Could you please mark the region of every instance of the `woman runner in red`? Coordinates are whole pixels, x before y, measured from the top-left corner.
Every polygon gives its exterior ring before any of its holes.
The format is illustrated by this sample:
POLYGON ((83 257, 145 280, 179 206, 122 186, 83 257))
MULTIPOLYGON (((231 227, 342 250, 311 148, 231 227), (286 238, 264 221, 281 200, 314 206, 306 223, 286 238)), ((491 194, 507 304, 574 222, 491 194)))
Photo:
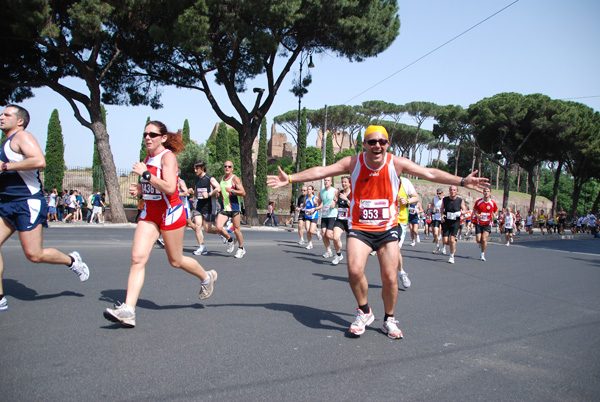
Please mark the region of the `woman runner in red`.
POLYGON ((184 149, 182 135, 169 132, 163 122, 153 121, 146 125, 143 135, 148 154, 144 162, 136 162, 133 167, 133 172, 142 177, 140 184, 132 184, 129 191, 132 196, 137 197, 142 196, 145 202, 134 237, 132 253, 132 262, 128 281, 126 301, 113 309, 106 308, 103 316, 110 321, 117 322, 126 327, 135 327, 135 308, 145 279, 145 267, 153 247, 160 235, 162 235, 169 262, 173 268, 180 268, 197 277, 201 280, 199 299, 207 299, 211 294, 218 275, 213 269, 207 273, 195 259, 183 255, 183 240, 186 221, 186 214, 178 192, 178 166, 175 154, 184 149))

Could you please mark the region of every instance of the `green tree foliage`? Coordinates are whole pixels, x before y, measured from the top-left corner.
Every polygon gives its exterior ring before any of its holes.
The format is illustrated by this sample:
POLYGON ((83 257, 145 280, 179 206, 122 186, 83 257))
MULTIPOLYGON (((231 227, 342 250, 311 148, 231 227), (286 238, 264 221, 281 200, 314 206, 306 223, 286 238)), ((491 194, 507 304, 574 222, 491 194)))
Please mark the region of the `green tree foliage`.
POLYGON ((121 223, 126 221, 118 179, 106 128, 102 121, 101 103, 119 105, 123 104, 160 106, 159 99, 160 93, 147 77, 132 74, 135 70, 128 56, 132 49, 144 53, 145 35, 135 33, 136 28, 145 34, 148 29, 143 10, 151 8, 139 1, 95 0, 43 1, 33 0, 11 0, 3 3, 2 10, 4 16, 0 39, 3 44, 2 55, 4 68, 0 69, 0 100, 5 104, 10 101, 19 102, 33 95, 32 88, 48 87, 66 99, 73 109, 76 119, 84 126, 92 131, 95 138, 111 204, 112 221, 121 223), (80 85, 80 80, 63 80, 68 77, 80 78, 86 85, 80 85))
POLYGON ((219 124, 215 140, 215 150, 214 161, 222 166, 224 162, 230 160, 229 136, 227 132, 227 128, 225 123, 221 122, 219 124))
POLYGON ((279 173, 278 167, 281 167, 282 170, 288 174, 291 174, 295 172, 295 167, 291 158, 286 157, 282 157, 275 162, 277 163, 269 164, 267 168, 267 173, 270 175, 278 175, 279 173))
POLYGON ((335 159, 334 162, 336 162, 342 159, 347 156, 350 156, 356 154, 356 150, 354 148, 350 148, 350 149, 345 150, 335 155, 335 159))
MULTIPOLYGON (((207 98, 218 117, 238 132, 241 154, 250 155, 258 130, 287 74, 305 49, 310 49, 316 52, 326 51, 356 62, 375 56, 389 47, 398 34, 400 24, 397 3, 387 0, 355 2, 344 0, 320 0, 305 2, 294 0, 258 3, 254 0, 238 0, 234 2, 210 1, 204 2, 188 1, 176 2, 161 0, 143 10, 147 22, 151 21, 150 26, 144 25, 147 38, 155 41, 153 52, 139 46, 138 67, 144 77, 151 76, 165 83, 199 90, 207 98), (265 75, 266 88, 254 90, 255 96, 248 106, 244 105, 239 94, 247 90, 246 81, 265 75), (216 101, 213 82, 224 87, 231 103, 239 116, 234 117, 216 101)), ((251 158, 244 157, 241 162, 241 178, 248 194, 246 198, 247 213, 251 224, 258 224, 254 184, 254 173, 251 158)))
POLYGON ((229 152, 229 160, 233 161, 234 167, 233 171, 239 178, 241 174, 241 158, 239 142, 239 137, 238 133, 235 129, 229 128, 227 131, 228 138, 229 152))
POLYGON ((306 167, 307 169, 315 166, 321 166, 322 164, 322 151, 320 148, 314 147, 307 147, 306 150, 306 167))
POLYGON ((363 152, 363 141, 361 133, 359 132, 357 135, 356 145, 355 149, 357 154, 363 152))
MULTIPOLYGON (((143 136, 141 142, 140 146, 139 161, 144 161, 148 154, 143 136)), ((145 124, 144 127, 152 120, 148 116, 145 124)))
POLYGON ((194 169, 195 162, 200 160, 204 161, 208 161, 208 151, 205 145, 199 145, 191 142, 186 145, 184 150, 177 155, 179 170, 180 168, 180 176, 185 182, 188 188, 194 188, 196 176, 194 169))
POLYGON ((183 140, 186 145, 190 143, 191 142, 190 135, 190 129, 188 119, 185 119, 183 126, 182 132, 182 136, 183 140))
POLYGON ((332 138, 333 136, 331 132, 328 132, 326 136, 326 153, 325 151, 326 157, 326 165, 330 165, 334 163, 335 157, 333 146, 333 142, 332 138))
POLYGON ((425 102, 416 101, 405 104, 406 111, 413 119, 417 125, 417 128, 414 135, 411 160, 416 162, 416 154, 419 142, 419 137, 422 125, 427 119, 436 115, 438 109, 438 105, 430 102, 425 102))
POLYGON ((263 209, 267 208, 268 192, 266 184, 267 176, 267 134, 266 119, 263 119, 263 123, 261 125, 259 140, 259 149, 257 157, 256 180, 256 196, 257 208, 263 209))
POLYGON ((54 109, 51 115, 48 125, 45 154, 46 160, 46 167, 44 170, 44 187, 50 191, 55 188, 59 191, 62 191, 62 184, 65 170, 64 157, 64 143, 58 110, 54 109))
POLYGON ((307 136, 307 126, 306 109, 303 109, 301 115, 300 136, 299 134, 297 159, 298 163, 298 171, 306 170, 306 158, 307 136))

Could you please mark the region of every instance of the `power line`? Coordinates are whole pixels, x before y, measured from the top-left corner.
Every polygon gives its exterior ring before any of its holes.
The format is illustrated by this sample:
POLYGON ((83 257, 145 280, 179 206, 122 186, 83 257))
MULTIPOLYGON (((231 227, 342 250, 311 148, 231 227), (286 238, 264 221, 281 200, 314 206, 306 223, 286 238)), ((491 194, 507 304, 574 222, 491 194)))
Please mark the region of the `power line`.
POLYGON ((507 9, 518 2, 520 0, 516 0, 511 3, 469 28, 458 35, 449 40, 422 56, 405 66, 395 72, 389 76, 378 82, 360 93, 344 102, 346 104, 363 94, 367 92, 391 78, 401 72, 425 58, 440 49, 457 39, 498 14, 507 9))

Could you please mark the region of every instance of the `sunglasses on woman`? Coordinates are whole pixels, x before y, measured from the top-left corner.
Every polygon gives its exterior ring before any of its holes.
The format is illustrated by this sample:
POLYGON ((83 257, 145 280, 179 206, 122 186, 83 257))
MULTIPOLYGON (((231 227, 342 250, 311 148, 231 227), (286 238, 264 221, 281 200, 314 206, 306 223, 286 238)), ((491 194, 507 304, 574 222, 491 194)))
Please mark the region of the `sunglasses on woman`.
POLYGON ((155 138, 163 135, 159 133, 149 132, 144 132, 143 135, 144 140, 147 136, 150 136, 151 138, 155 138))

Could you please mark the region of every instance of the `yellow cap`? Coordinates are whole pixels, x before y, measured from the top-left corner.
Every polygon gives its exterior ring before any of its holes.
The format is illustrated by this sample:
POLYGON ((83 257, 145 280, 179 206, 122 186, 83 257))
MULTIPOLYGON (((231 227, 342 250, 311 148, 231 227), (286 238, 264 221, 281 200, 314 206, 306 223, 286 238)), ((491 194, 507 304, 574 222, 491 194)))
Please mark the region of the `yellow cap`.
POLYGON ((387 131, 384 126, 374 125, 369 125, 365 132, 364 138, 373 133, 381 133, 385 135, 385 137, 389 139, 387 131))

